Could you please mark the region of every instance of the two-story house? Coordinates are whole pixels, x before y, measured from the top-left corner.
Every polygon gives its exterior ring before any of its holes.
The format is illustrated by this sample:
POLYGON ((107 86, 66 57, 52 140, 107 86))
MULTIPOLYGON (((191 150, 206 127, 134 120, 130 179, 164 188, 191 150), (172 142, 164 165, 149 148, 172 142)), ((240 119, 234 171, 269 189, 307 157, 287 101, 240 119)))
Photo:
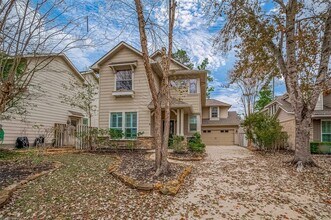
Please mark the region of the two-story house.
MULTIPOLYGON (((25 57, 32 70, 37 65, 41 66, 44 65, 46 66, 37 70, 32 77, 29 89, 34 95, 27 101, 31 104, 27 108, 27 113, 22 115, 13 114, 11 120, 5 119, 0 121, 5 133, 3 144, 10 147, 14 146, 15 142, 18 137, 27 137, 31 145, 38 136, 45 135, 45 130, 52 130, 56 124, 69 124, 75 127, 80 124, 84 124, 88 125, 88 118, 85 112, 66 103, 60 98, 61 94, 67 95, 71 95, 72 91, 64 90, 63 85, 70 86, 70 82, 84 83, 88 82, 98 84, 98 79, 92 71, 81 74, 65 54, 56 54, 52 55, 25 56, 25 57)), ((91 125, 94 127, 98 127, 97 114, 93 114, 91 125)), ((45 141, 47 143, 51 143, 54 136, 49 133, 49 137, 45 141)), ((75 145, 74 141, 67 144, 69 145, 75 145)), ((96 97, 96 104, 98 102, 96 97)))
MULTIPOLYGON (((331 142, 331 96, 330 92, 325 92, 320 95, 316 105, 313 114, 312 119, 313 117, 310 135, 310 142, 331 142)), ((275 116, 279 121, 283 128, 283 131, 287 132, 289 137, 288 142, 289 148, 293 150, 295 149, 295 118, 294 114, 293 109, 290 103, 288 93, 283 95, 275 98, 275 100, 268 104, 262 111, 275 116)))
MULTIPOLYGON (((154 108, 143 61, 141 52, 125 42, 121 42, 90 67, 99 74, 99 127, 105 129, 121 129, 124 133, 124 139, 137 139, 137 144, 144 148, 153 148, 154 124, 153 120, 154 108)), ((236 135, 239 124, 239 119, 235 112, 227 112, 231 105, 215 100, 210 100, 206 99, 207 74, 206 71, 192 70, 172 58, 170 67, 171 99, 171 109, 170 134, 185 136, 190 136, 197 132, 201 133, 204 143, 216 145, 229 144, 231 145, 236 143, 236 135)), ((161 58, 160 51, 157 51, 150 56, 156 86, 159 90, 162 73, 160 61, 161 58)))

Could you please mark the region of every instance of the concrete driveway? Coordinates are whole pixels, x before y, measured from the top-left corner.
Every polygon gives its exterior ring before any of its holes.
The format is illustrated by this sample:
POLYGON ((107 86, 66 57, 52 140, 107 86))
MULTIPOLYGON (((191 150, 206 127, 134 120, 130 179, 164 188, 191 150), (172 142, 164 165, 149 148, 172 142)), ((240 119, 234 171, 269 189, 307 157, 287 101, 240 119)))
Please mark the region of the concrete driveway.
POLYGON ((283 165, 281 159, 289 159, 282 156, 270 155, 264 156, 241 147, 237 146, 208 146, 206 149, 208 155, 207 159, 201 162, 194 163, 195 167, 194 172, 189 180, 185 183, 185 187, 178 196, 174 197, 174 202, 165 216, 159 216, 171 219, 300 219, 330 219, 331 215, 331 209, 330 204, 323 203, 323 199, 327 199, 327 193, 323 195, 314 190, 314 179, 310 180, 305 177, 303 173, 298 173, 292 168, 283 165), (302 177, 308 182, 302 184, 302 177))

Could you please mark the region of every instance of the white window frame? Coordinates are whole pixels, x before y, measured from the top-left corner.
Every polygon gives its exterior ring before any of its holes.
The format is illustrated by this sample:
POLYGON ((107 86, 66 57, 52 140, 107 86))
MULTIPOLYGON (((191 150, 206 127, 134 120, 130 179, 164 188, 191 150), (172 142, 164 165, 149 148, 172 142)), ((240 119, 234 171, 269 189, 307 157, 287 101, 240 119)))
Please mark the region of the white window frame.
POLYGON ((126 118, 125 115, 126 113, 135 112, 137 115, 137 124, 136 122, 137 136, 139 132, 138 130, 139 128, 139 112, 137 110, 127 111, 129 110, 124 111, 118 110, 120 111, 110 111, 109 114, 109 129, 113 128, 111 126, 111 114, 114 113, 122 113, 122 125, 121 129, 120 127, 117 128, 120 128, 124 134, 122 138, 124 140, 136 140, 131 138, 126 138, 125 135, 125 130, 126 126, 125 122, 126 118))
POLYGON ((321 139, 320 139, 322 143, 323 141, 323 134, 327 134, 331 135, 331 133, 323 133, 323 125, 322 127, 323 122, 330 122, 331 124, 331 120, 321 120, 321 126, 320 124, 321 128, 320 126, 321 130, 321 139))
MULTIPOLYGON (((131 73, 131 90, 126 90, 129 91, 134 91, 134 71, 131 69, 124 69, 122 70, 116 70, 115 75, 114 87, 114 91, 120 91, 122 90, 117 90, 117 76, 118 72, 125 71, 130 71, 131 73)), ((125 91, 124 89, 123 91, 125 91)))
POLYGON ((217 106, 211 106, 210 109, 210 117, 211 119, 215 119, 219 118, 220 112, 219 111, 219 107, 217 106), (212 117, 212 110, 213 108, 217 108, 217 117, 212 117))
POLYGON ((191 134, 192 133, 198 132, 199 129, 198 128, 199 123, 198 120, 198 115, 189 115, 188 120, 188 130, 191 134), (190 121, 191 117, 195 117, 196 119, 196 130, 191 130, 190 124, 191 125, 190 121))

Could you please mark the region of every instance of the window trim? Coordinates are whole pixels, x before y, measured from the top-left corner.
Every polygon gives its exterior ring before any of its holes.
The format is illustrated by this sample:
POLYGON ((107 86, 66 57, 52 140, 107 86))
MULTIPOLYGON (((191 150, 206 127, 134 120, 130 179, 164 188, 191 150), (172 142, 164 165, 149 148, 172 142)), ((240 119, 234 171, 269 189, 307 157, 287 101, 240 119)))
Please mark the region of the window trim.
POLYGON ((324 142, 323 139, 323 134, 330 134, 331 136, 331 133, 323 133, 323 124, 322 126, 323 122, 330 122, 331 124, 331 120, 329 120, 323 119, 325 120, 321 120, 321 126, 320 124, 321 134, 320 139, 321 137, 320 141, 323 142, 324 142))
POLYGON ((189 133, 193 133, 198 132, 199 128, 198 130, 198 123, 199 125, 198 120, 198 115, 189 115, 188 118, 188 131, 189 133), (191 126, 190 119, 191 117, 195 117, 196 119, 196 130, 191 130, 190 124, 191 126))
MULTIPOLYGON (((134 112, 137 114, 137 121, 136 125, 137 133, 137 138, 138 136, 139 130, 138 132, 139 126, 139 111, 135 109, 132 110, 123 110, 113 111, 109 111, 109 115, 108 128, 111 129, 110 122, 111 124, 111 113, 122 113, 122 128, 121 128, 123 132, 124 133, 125 133, 125 127, 126 129, 125 122, 125 118, 126 120, 125 113, 134 112)), ((126 139, 125 134, 124 134, 122 138, 121 140, 135 140, 138 138, 132 139, 134 138, 127 138, 126 139)))
POLYGON ((219 107, 217 106, 211 106, 210 109, 210 119, 218 119, 220 114, 219 107), (217 108, 217 117, 212 117, 212 110, 213 108, 217 108))
POLYGON ((135 91, 134 90, 134 71, 131 69, 124 69, 122 70, 116 70, 114 74, 115 74, 114 87, 114 91, 119 92, 135 91), (131 90, 117 90, 117 73, 122 71, 131 71, 131 90))

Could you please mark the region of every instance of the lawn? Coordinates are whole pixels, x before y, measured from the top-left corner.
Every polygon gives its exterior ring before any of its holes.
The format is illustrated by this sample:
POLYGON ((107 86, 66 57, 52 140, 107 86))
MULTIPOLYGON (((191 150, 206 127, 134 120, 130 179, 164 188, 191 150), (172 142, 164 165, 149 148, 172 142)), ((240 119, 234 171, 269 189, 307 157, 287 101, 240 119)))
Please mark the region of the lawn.
POLYGON ((230 146, 222 147, 207 148, 208 157, 203 161, 192 162, 194 166, 192 174, 185 179, 184 186, 176 196, 170 196, 162 195, 156 192, 139 192, 124 185, 107 172, 107 167, 115 161, 113 155, 91 154, 76 154, 72 153, 44 156, 42 161, 60 161, 65 165, 52 173, 37 179, 29 183, 22 189, 16 191, 9 204, 0 209, 0 219, 209 219, 323 219, 330 219, 331 215, 331 156, 313 156, 321 168, 308 169, 299 174, 293 167, 288 166, 283 162, 290 159, 292 155, 284 154, 269 154, 265 155, 251 152, 243 148, 230 146))
POLYGON ((79 154, 63 154, 59 155, 45 156, 44 160, 61 162, 65 165, 53 173, 28 183, 26 187, 14 193, 10 203, 0 210, 0 219, 6 218, 11 219, 74 219, 113 218, 121 219, 126 218, 140 218, 144 216, 149 219, 154 217, 158 209, 162 210, 163 207, 173 199, 169 196, 165 196, 155 192, 151 193, 143 193, 127 187, 112 177, 107 171, 108 166, 115 160, 111 155, 79 154))

